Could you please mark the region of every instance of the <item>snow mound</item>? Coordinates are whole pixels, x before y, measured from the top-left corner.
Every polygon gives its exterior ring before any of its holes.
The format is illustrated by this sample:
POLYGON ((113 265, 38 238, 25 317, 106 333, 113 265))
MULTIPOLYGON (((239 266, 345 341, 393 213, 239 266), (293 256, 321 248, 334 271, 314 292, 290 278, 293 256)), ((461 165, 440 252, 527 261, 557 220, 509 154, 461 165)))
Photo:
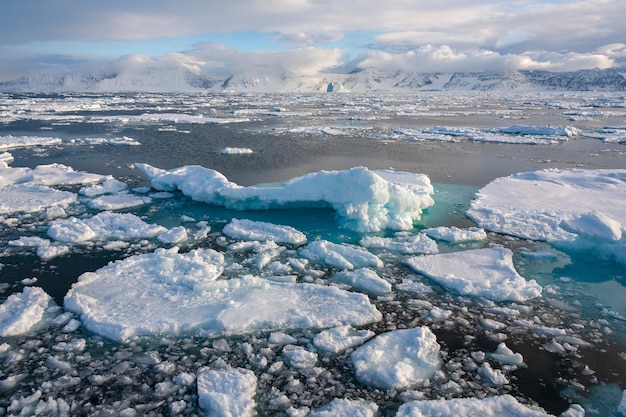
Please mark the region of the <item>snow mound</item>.
POLYGON ((408 388, 430 378, 441 368, 442 362, 440 354, 440 348, 435 336, 427 326, 418 328, 398 330, 379 335, 354 351, 350 356, 355 369, 357 380, 363 384, 383 389, 401 389, 408 388))
POLYGON ((569 222, 585 213, 598 212, 622 224, 626 224, 626 212, 623 208, 626 203, 626 170, 547 169, 542 171, 519 173, 495 180, 480 189, 466 214, 482 227, 488 230, 534 240, 545 240, 549 241, 571 239, 573 234, 559 226, 564 222, 569 222))
POLYGON ((4 303, 0 304, 0 336, 5 337, 20 335, 29 331, 43 321, 45 312, 48 308, 56 305, 50 296, 44 292, 44 290, 38 287, 25 287, 21 293, 16 293, 9 296, 4 303))
POLYGON ((222 417, 250 417, 255 415, 254 409, 255 405, 254 397, 257 387, 257 379, 253 372, 245 369, 226 368, 217 370, 200 370, 197 375, 197 379, 198 399, 200 407, 205 412, 207 416, 222 417))
POLYGON ((415 271, 421 273, 445 287, 464 295, 470 295, 482 297, 496 301, 516 301, 520 302, 540 296, 542 291, 541 286, 533 280, 527 281, 516 272, 512 260, 512 252, 508 249, 500 247, 487 248, 442 254, 418 256, 406 259, 405 263, 415 271))
MULTIPOLYGON (((506 395, 498 396, 481 399, 471 398, 462 398, 446 400, 433 400, 415 401, 403 404, 399 409, 395 417, 424 417, 431 416, 446 417, 469 416, 494 417, 508 416, 509 417, 553 417, 541 409, 529 407, 520 403, 512 395, 506 395)), ((581 407, 574 405, 567 410, 576 410, 581 407)), ((584 416, 584 410, 580 417, 584 416)))
POLYGON ((332 207, 336 212, 342 227, 361 232, 379 231, 385 229, 408 230, 421 218, 422 210, 434 204, 431 196, 434 191, 427 177, 421 174, 399 173, 388 171, 371 171, 363 167, 359 167, 343 171, 321 171, 294 178, 276 187, 243 187, 231 182, 219 172, 198 166, 186 166, 167 171, 144 164, 135 165, 149 177, 153 188, 163 191, 179 190, 194 200, 238 210, 251 210, 274 209, 297 207, 332 207))
POLYGON ((358 326, 381 320, 381 315, 365 295, 344 291, 337 288, 311 284, 282 283, 249 276, 228 280, 217 280, 226 265, 222 254, 210 249, 197 249, 184 254, 178 253, 178 248, 158 249, 153 253, 132 256, 124 260, 112 263, 92 273, 84 273, 65 296, 65 308, 80 315, 85 326, 96 333, 123 342, 135 336, 196 334, 210 336, 226 336, 261 331, 301 328, 324 328, 349 324, 358 326))
POLYGON ((299 245, 306 242, 306 236, 293 227, 263 222, 244 219, 232 219, 232 221, 223 228, 222 233, 229 237, 236 239, 250 241, 265 241, 270 240, 279 243, 295 245, 299 245))

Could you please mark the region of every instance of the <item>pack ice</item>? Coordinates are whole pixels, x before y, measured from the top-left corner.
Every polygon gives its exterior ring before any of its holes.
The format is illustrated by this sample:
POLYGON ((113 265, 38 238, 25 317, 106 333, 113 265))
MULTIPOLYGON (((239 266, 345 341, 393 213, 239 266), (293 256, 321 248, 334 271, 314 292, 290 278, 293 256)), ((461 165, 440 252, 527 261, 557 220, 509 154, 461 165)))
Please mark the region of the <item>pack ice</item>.
POLYGON ((365 295, 345 291, 338 288, 304 283, 283 283, 250 276, 227 280, 218 280, 226 264, 222 254, 211 249, 198 249, 182 254, 176 249, 158 249, 152 253, 132 256, 124 260, 114 262, 92 273, 84 273, 65 296, 64 307, 80 316, 84 325, 92 331, 115 340, 124 341, 138 335, 173 335, 194 334, 211 336, 243 334, 258 331, 303 328, 323 328, 347 325, 359 326, 381 320, 381 315, 365 295))
POLYGON ((153 167, 147 164, 136 164, 136 167, 143 171, 150 180, 153 188, 163 191, 179 190, 194 200, 237 210, 253 210, 301 207, 332 207, 336 212, 341 226, 360 232, 373 232, 385 229, 406 230, 411 229, 416 221, 420 219, 423 209, 435 204, 431 196, 434 192, 428 177, 422 174, 388 171, 371 171, 363 167, 359 167, 343 171, 321 171, 294 178, 277 186, 258 186, 244 187, 231 182, 222 174, 214 170, 198 166, 185 166, 168 171, 153 167))
POLYGON ((626 243, 622 232, 626 223, 626 170, 547 169, 541 171, 520 173, 494 180, 478 192, 467 213, 469 217, 487 230, 534 240, 545 240, 560 248, 589 252, 595 255, 622 263, 626 263, 626 243))

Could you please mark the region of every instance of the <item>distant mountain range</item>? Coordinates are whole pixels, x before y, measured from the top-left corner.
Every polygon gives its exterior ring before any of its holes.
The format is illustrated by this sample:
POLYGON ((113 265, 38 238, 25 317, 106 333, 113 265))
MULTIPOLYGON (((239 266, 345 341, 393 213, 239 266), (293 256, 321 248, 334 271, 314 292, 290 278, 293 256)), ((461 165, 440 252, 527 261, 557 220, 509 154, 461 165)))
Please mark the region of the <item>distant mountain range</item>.
POLYGON ((108 72, 97 69, 60 76, 49 74, 34 74, 10 81, 0 82, 0 92, 220 92, 376 92, 455 91, 595 91, 626 91, 626 68, 582 70, 570 72, 528 71, 517 71, 501 73, 486 72, 424 73, 417 72, 387 71, 372 69, 358 69, 346 74, 301 75, 285 70, 252 70, 236 72, 229 75, 200 75, 183 68, 159 68, 149 67, 116 72, 108 72))

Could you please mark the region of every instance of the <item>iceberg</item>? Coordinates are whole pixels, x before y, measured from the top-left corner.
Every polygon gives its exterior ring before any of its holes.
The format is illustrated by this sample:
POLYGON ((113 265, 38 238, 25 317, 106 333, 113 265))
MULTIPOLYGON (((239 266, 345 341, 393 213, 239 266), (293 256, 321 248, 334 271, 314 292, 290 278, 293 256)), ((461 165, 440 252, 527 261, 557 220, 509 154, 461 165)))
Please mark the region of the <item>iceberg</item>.
POLYGON ((136 336, 173 335, 186 335, 227 336, 254 332, 301 328, 326 328, 349 324, 357 326, 379 321, 382 316, 365 295, 346 291, 333 287, 300 283, 283 283, 250 276, 227 280, 218 279, 226 266, 223 255, 211 249, 196 249, 186 253, 179 253, 179 249, 175 247, 170 249, 158 249, 152 253, 137 255, 110 264, 94 272, 84 273, 68 292, 64 300, 64 308, 79 315, 84 325, 93 332, 118 341, 127 341, 136 336))
POLYGON ((363 167, 359 167, 343 171, 320 171, 292 179, 278 186, 258 186, 244 187, 231 182, 223 175, 217 171, 199 166, 185 166, 168 171, 153 167, 147 164, 135 164, 149 179, 153 188, 162 191, 180 190, 183 194, 197 201, 238 210, 252 210, 275 209, 298 207, 331 207, 336 211, 341 227, 361 232, 374 232, 386 229, 409 230, 421 218, 422 210, 434 204, 431 196, 434 192, 429 180, 425 175, 388 171, 371 171, 363 167))
POLYGON ((442 363, 440 348, 435 336, 429 328, 424 326, 419 328, 397 330, 379 335, 354 351, 350 357, 354 366, 357 380, 363 384, 383 389, 405 389, 415 385, 426 379, 430 379, 441 367, 442 363))
POLYGON ((255 403, 254 398, 257 388, 257 379, 253 372, 249 370, 236 368, 224 368, 226 369, 211 370, 201 369, 197 375, 198 399, 200 407, 205 412, 207 416, 224 417, 251 417, 256 414, 254 412, 255 403))
POLYGON ((482 297, 496 301, 515 301, 522 302, 541 295, 542 287, 533 280, 527 281, 517 273, 512 261, 512 251, 501 246, 442 254, 418 256, 406 259, 404 263, 417 272, 421 273, 445 287, 464 295, 470 295, 482 297))
POLYGON ((0 306, 0 336, 5 337, 20 335, 29 331, 41 323, 47 310, 56 305, 50 296, 42 289, 38 287, 25 287, 21 293, 16 293, 9 296, 0 306))

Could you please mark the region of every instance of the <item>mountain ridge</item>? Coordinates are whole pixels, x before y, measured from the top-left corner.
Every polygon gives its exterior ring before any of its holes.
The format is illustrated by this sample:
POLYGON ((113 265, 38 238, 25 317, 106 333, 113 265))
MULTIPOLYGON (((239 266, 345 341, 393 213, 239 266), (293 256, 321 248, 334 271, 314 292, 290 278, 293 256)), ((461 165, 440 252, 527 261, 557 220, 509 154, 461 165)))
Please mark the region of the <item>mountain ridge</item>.
POLYGON ((626 91, 626 69, 596 69, 561 72, 526 70, 503 72, 474 72, 430 73, 367 68, 339 74, 325 73, 315 75, 297 74, 284 68, 244 70, 226 74, 197 74, 185 68, 161 67, 146 67, 116 71, 96 69, 62 75, 44 74, 32 74, 10 81, 0 82, 0 92, 181 92, 325 92, 331 83, 341 85, 343 89, 333 91, 371 92, 467 91, 626 91))

